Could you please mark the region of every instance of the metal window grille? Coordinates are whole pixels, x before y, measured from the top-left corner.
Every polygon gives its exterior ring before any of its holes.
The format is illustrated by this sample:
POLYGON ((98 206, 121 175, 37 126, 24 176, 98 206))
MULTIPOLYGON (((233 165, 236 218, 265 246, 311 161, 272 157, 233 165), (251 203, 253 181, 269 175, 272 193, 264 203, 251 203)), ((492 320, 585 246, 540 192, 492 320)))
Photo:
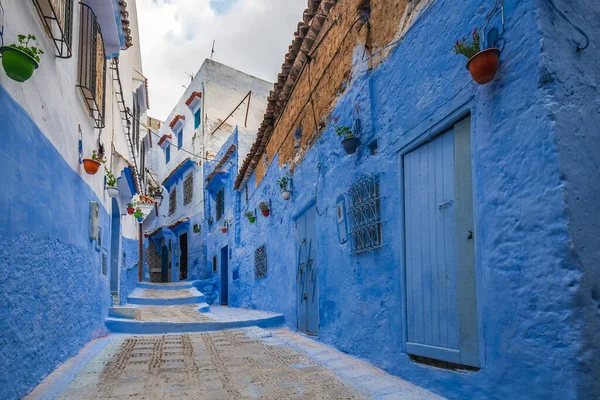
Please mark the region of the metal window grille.
POLYGON ((224 192, 224 188, 222 188, 217 192, 216 197, 216 217, 217 221, 221 219, 224 214, 225 205, 224 192))
POLYGON ((192 201, 193 197, 193 173, 191 173, 185 178, 184 183, 184 205, 188 204, 192 201))
POLYGON ((174 187, 170 193, 169 198, 169 216, 173 215, 175 213, 176 209, 177 194, 176 187, 174 187))
POLYGON ((70 58, 72 55, 72 39, 73 17, 73 0, 32 0, 35 6, 41 19, 46 32, 53 42, 56 48, 56 57, 63 58, 70 58))
POLYGON ((106 276, 107 274, 107 254, 104 250, 101 255, 101 271, 103 276, 106 276))
POLYGON ((96 16, 91 8, 85 4, 80 3, 80 10, 81 18, 80 25, 78 74, 77 85, 80 89, 96 128, 104 128, 105 124, 105 98, 106 76, 106 59, 104 49, 103 38, 100 26, 97 21, 96 16))
POLYGON ((350 220, 350 233, 352 240, 352 253, 358 254, 379 249, 382 245, 381 216, 381 211, 379 187, 379 180, 375 177, 371 175, 359 178, 350 189, 348 193, 351 200, 351 206, 349 210, 350 220))
POLYGON ((267 256, 266 245, 263 245, 255 249, 255 278, 261 278, 267 276, 267 256))

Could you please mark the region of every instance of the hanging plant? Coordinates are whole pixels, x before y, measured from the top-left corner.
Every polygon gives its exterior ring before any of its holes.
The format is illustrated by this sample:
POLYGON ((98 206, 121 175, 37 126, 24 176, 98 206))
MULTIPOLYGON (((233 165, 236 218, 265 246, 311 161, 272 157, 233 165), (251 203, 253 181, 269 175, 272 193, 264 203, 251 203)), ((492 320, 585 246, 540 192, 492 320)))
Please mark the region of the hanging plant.
POLYGON ((0 47, 0 53, 2 53, 2 64, 7 76, 18 82, 24 82, 32 77, 34 70, 38 68, 40 60, 40 55, 45 53, 40 48, 35 36, 30 34, 26 36, 21 34, 17 36, 18 40, 18 44, 12 44, 8 46, 4 46, 0 47), (35 43, 30 45, 31 40, 35 43))
POLYGON ((285 175, 278 179, 277 182, 280 187, 281 191, 282 198, 287 201, 291 198, 291 192, 288 188, 288 185, 290 181, 290 177, 287 173, 285 175))
POLYGON ((252 212, 245 212, 244 215, 252 225, 253 224, 256 222, 256 215, 252 212))
POLYGON ((102 152, 94 150, 92 154, 91 158, 84 158, 83 161, 85 172, 91 175, 95 175, 98 172, 100 165, 106 162, 102 152))
POLYGON ((270 214, 269 203, 265 201, 264 201, 259 204, 259 209, 260 209, 263 216, 268 217, 270 214))
POLYGON ((457 40, 453 48, 454 53, 465 56, 468 60, 466 66, 475 82, 482 85, 491 82, 494 78, 499 66, 499 60, 500 50, 497 48, 487 48, 480 51, 481 47, 481 38, 477 28, 475 28, 472 33, 470 38, 464 37, 460 40, 457 40))
POLYGON ((117 186, 117 180, 113 173, 109 170, 110 169, 105 168, 106 178, 106 189, 109 196, 109 197, 114 198, 118 197, 119 193, 119 189, 117 186))
POLYGON ((211 226, 213 223, 213 219, 212 217, 208 217, 207 219, 206 217, 206 220, 209 226, 211 226))
POLYGON ((128 203, 127 206, 127 212, 129 215, 133 215, 135 210, 135 204, 131 203, 128 203))
POLYGON ((337 116, 333 120, 336 125, 335 129, 335 133, 342 138, 341 142, 345 152, 350 155, 355 153, 358 147, 361 143, 360 139, 354 135, 351 127, 346 125, 337 125, 338 121, 337 116))
POLYGON ((140 224, 143 221, 144 217, 144 215, 142 209, 139 207, 137 207, 134 212, 133 214, 134 216, 140 224))

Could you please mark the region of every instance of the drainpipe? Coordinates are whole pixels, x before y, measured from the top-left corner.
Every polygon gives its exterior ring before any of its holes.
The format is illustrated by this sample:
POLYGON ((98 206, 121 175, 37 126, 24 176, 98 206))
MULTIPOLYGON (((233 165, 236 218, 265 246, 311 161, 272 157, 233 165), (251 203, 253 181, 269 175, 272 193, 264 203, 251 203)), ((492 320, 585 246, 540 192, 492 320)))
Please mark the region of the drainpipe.
POLYGON ((138 236, 139 240, 138 247, 138 254, 139 258, 138 263, 138 281, 142 283, 143 275, 143 240, 142 225, 140 222, 138 225, 138 236))

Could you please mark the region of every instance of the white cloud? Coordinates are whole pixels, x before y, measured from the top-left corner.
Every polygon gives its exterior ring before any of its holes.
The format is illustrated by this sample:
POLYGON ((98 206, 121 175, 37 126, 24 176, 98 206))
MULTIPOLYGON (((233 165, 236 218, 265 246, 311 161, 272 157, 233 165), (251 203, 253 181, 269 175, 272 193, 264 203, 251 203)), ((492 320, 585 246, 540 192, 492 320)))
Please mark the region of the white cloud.
POLYGON ((205 59, 210 57, 212 42, 216 40, 214 60, 266 80, 274 81, 280 71, 284 56, 293 38, 293 34, 306 6, 307 0, 207 0, 137 0, 144 72, 149 79, 150 91, 150 115, 160 119, 166 118, 184 91, 183 85, 190 82, 185 72, 195 74, 205 59), (218 12, 210 7, 219 3, 218 12))

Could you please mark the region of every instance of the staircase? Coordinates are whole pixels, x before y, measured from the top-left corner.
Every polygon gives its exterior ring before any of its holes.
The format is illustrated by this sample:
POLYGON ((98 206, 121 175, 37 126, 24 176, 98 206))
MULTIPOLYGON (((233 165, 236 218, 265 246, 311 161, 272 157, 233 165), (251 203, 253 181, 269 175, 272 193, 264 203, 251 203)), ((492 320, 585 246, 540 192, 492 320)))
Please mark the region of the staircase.
POLYGON ((127 304, 122 307, 111 307, 105 323, 110 331, 116 333, 139 334, 156 334, 211 331, 255 326, 264 328, 283 325, 284 321, 283 315, 245 309, 241 309, 219 306, 209 306, 206 301, 206 296, 193 286, 193 282, 186 281, 174 283, 160 283, 140 282, 127 299, 127 304))

